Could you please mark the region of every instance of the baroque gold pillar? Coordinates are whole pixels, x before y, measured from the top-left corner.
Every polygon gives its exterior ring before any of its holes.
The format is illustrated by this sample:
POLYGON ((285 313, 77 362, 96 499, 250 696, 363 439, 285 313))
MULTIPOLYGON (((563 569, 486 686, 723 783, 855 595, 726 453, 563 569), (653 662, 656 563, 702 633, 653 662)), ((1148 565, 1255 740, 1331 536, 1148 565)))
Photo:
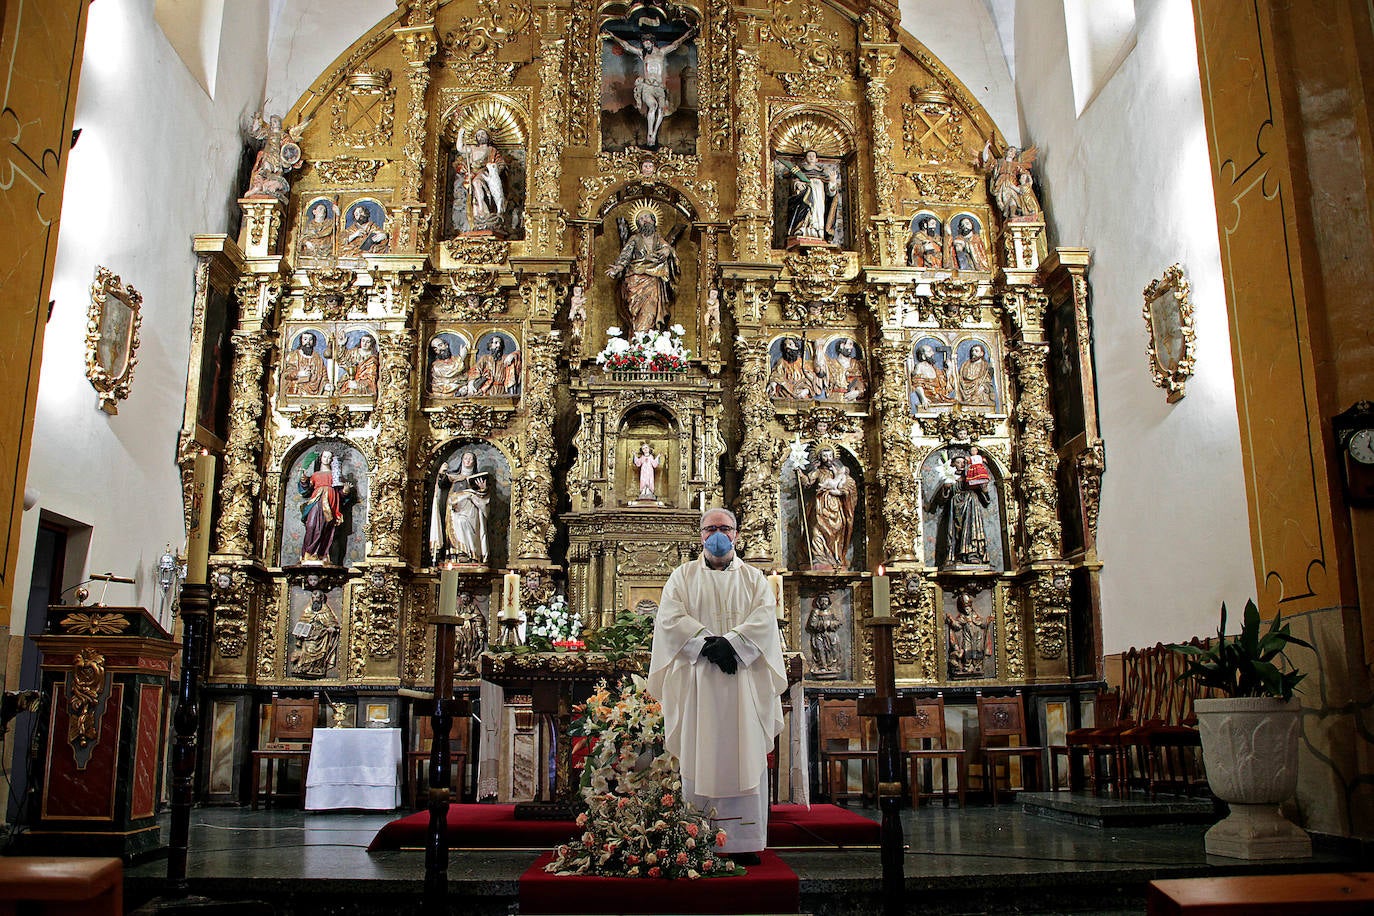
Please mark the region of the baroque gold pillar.
POLYGON ((920 526, 919 492, 911 470, 919 465, 910 436, 910 415, 907 397, 906 374, 906 346, 900 341, 884 341, 877 347, 881 376, 877 399, 881 453, 878 475, 882 494, 882 511, 884 522, 884 552, 889 563, 912 563, 918 561, 915 546, 920 526))
POLYGON ((383 334, 379 342, 382 362, 377 413, 378 434, 376 450, 377 462, 370 475, 369 488, 371 504, 369 514, 369 560, 381 559, 399 562, 403 554, 404 500, 412 380, 411 374, 414 357, 415 333, 407 328, 383 334))
POLYGON ((750 562, 765 565, 772 564, 774 557, 774 539, 779 499, 776 460, 779 445, 768 432, 774 409, 766 394, 769 355, 767 338, 749 339, 741 336, 736 339, 735 349, 739 365, 738 385, 743 439, 735 464, 739 472, 739 536, 744 542, 744 558, 750 562))
POLYGON ((762 176, 765 165, 761 120, 760 58, 757 44, 737 49, 736 58, 738 79, 735 96, 736 111, 737 211, 731 231, 736 259, 740 261, 765 261, 771 242, 770 215, 765 211, 762 176))
POLYGON ((874 262, 887 266, 904 265, 903 248, 903 221, 896 215, 897 203, 896 181, 893 161, 892 124, 887 112, 890 90, 887 82, 894 69, 899 44, 883 42, 865 42, 860 44, 859 67, 865 81, 864 90, 870 113, 872 169, 875 201, 877 213, 872 217, 869 233, 869 247, 874 262))
POLYGON ((1023 542, 1020 547, 1023 562, 1028 563, 1058 558, 1060 546, 1060 523, 1057 511, 1058 493, 1056 477, 1058 457, 1053 444, 1054 421, 1050 406, 1047 372, 1048 347, 1045 343, 1022 341, 1013 344, 1008 356, 1019 388, 1019 398, 1015 413, 1016 454, 1017 458, 1016 477, 1018 496, 1023 509, 1023 542))
POLYGON ((558 331, 530 335, 526 341, 527 371, 522 403, 527 416, 520 449, 520 460, 513 479, 513 500, 519 539, 517 554, 522 563, 547 563, 553 536, 553 464, 555 452, 553 425, 556 408, 554 394, 558 358, 562 344, 558 331))
POLYGON ((266 395, 263 380, 266 356, 272 346, 266 332, 254 330, 235 330, 231 337, 234 354, 231 403, 220 494, 221 510, 217 535, 217 553, 249 561, 254 555, 252 529, 255 507, 262 491, 261 456, 264 439, 262 423, 266 408, 266 395))
MULTIPOLYGON (((412 252, 427 246, 429 217, 422 199, 426 166, 425 146, 428 118, 427 96, 431 80, 430 61, 437 47, 435 28, 431 22, 395 28, 394 32, 406 59, 409 94, 407 106, 406 139, 402 150, 400 200, 400 215, 397 248, 403 252, 412 252)), ((426 11, 416 11, 411 14, 413 20, 423 18, 426 11)), ((432 10, 427 16, 432 20, 432 10)))
POLYGON ((540 35, 539 144, 536 151, 533 175, 533 206, 529 208, 526 220, 530 254, 552 256, 561 251, 564 226, 563 212, 559 205, 562 170, 562 157, 567 135, 567 106, 568 84, 565 62, 567 42, 562 28, 565 17, 555 8, 544 8, 541 18, 545 26, 540 35))

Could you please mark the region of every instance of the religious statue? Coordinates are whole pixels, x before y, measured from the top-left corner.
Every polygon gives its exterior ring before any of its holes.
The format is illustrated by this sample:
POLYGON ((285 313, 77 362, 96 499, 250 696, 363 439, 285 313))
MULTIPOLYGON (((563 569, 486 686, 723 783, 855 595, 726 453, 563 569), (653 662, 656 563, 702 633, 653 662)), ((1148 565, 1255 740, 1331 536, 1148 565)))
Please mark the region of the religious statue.
POLYGON ((951 676, 984 676, 984 660, 988 654, 991 619, 977 613, 973 606, 973 596, 961 592, 956 599, 956 614, 945 614, 948 638, 949 668, 951 676))
POLYGON ((968 355, 958 369, 960 400, 964 405, 994 407, 996 400, 993 368, 987 358, 986 349, 981 343, 975 343, 969 347, 968 355))
POLYGON ((959 270, 990 270, 990 264, 987 250, 981 234, 971 218, 967 216, 960 216, 957 221, 956 231, 951 241, 951 249, 954 266, 959 270))
POLYGON ((639 469, 638 478, 638 499, 643 500, 656 500, 656 472, 660 465, 661 461, 660 457, 654 454, 650 443, 646 442, 640 446, 639 453, 633 458, 634 466, 639 469))
POLYGON ((487 472, 480 471, 475 452, 463 452, 457 467, 441 468, 437 477, 435 524, 432 528, 432 543, 442 545, 435 560, 448 559, 467 564, 485 565, 488 558, 487 520, 491 498, 487 472))
POLYGON ((818 679, 833 679, 839 675, 841 666, 838 635, 841 624, 840 620, 832 608, 832 600, 829 592, 821 592, 813 598, 811 611, 806 624, 812 651, 812 667, 809 675, 818 679))
POLYGON ((825 383, 812 366, 805 362, 802 342, 799 338, 783 337, 779 345, 779 358, 772 366, 767 383, 767 391, 770 399, 811 400, 825 397, 825 383))
POLYGON ((577 284, 573 289, 569 307, 570 340, 574 353, 578 351, 583 340, 587 319, 585 287, 577 284))
POLYGON ((668 57, 679 49, 699 31, 695 25, 674 41, 664 46, 659 46, 650 33, 643 33, 637 46, 615 35, 603 26, 602 32, 627 53, 640 59, 643 67, 642 74, 636 78, 633 90, 634 106, 646 119, 647 130, 645 147, 652 149, 658 147, 658 133, 663 121, 670 113, 670 102, 667 85, 668 79, 668 57))
POLYGON ((522 357, 519 350, 505 354, 506 340, 499 334, 491 334, 487 339, 485 348, 477 357, 468 374, 468 382, 461 393, 471 396, 514 396, 520 392, 522 357))
POLYGON ((821 163, 816 150, 807 150, 799 164, 780 157, 775 162, 775 171, 780 177, 791 181, 785 236, 788 240, 805 239, 817 240, 823 243, 833 243, 835 236, 835 222, 838 214, 837 197, 840 187, 840 173, 834 165, 821 163))
POLYGON ((944 268, 944 248, 940 225, 937 219, 929 214, 916 217, 907 247, 907 266, 929 269, 944 268))
POLYGON ((466 374, 464 368, 465 351, 455 354, 448 338, 441 335, 433 338, 430 343, 430 349, 432 356, 428 377, 429 391, 431 395, 439 397, 454 397, 460 395, 466 384, 466 374))
POLYGON ((709 290, 705 315, 705 323, 709 346, 718 347, 721 341, 720 332, 721 323, 720 304, 720 290, 714 287, 709 290))
POLYGON ((244 193, 244 198, 269 199, 287 202, 290 186, 286 175, 300 165, 303 158, 299 141, 310 120, 304 120, 291 129, 284 129, 281 116, 273 115, 264 120, 261 110, 255 116, 248 134, 264 143, 256 156, 248 189, 244 193))
POLYGON ((607 271, 607 276, 618 281, 621 308, 634 332, 664 329, 668 322, 670 306, 675 296, 674 284, 680 272, 677 254, 672 243, 659 233, 657 212, 646 204, 633 216, 634 228, 632 233, 624 219, 618 220, 623 248, 612 266, 607 271))
POLYGON ((863 361, 858 354, 858 346, 854 340, 846 337, 835 341, 833 355, 824 358, 823 375, 828 397, 837 400, 852 402, 866 398, 868 393, 867 371, 863 361))
POLYGON ((287 396, 321 396, 325 394, 328 375, 323 355, 316 350, 320 342, 318 335, 311 331, 305 331, 299 336, 296 347, 284 358, 283 381, 283 393, 287 396))
POLYGON ((937 545, 941 568, 968 566, 986 568, 990 563, 989 555, 986 512, 991 503, 991 477, 984 462, 981 472, 975 472, 972 480, 969 473, 970 463, 968 456, 960 454, 942 465, 939 478, 927 502, 927 512, 943 511, 937 545))
POLYGON ((464 131, 460 129, 455 147, 456 159, 454 166, 458 182, 464 193, 466 212, 466 224, 468 232, 501 234, 505 231, 508 200, 506 180, 507 160, 492 143, 487 129, 479 128, 475 131, 472 144, 465 143, 464 131))
POLYGON ((911 371, 911 383, 917 407, 927 409, 936 405, 951 403, 954 392, 954 382, 942 366, 936 363, 937 356, 934 346, 923 343, 917 347, 915 355, 915 364, 911 371))
POLYGON ((334 207, 330 201, 321 198, 313 201, 308 208, 308 217, 299 230, 297 249, 300 258, 318 261, 332 260, 337 223, 334 207))
POLYGON ((819 450, 816 462, 806 470, 797 469, 799 489, 812 491, 805 510, 806 534, 811 570, 826 571, 842 571, 848 569, 848 554, 852 538, 859 486, 833 448, 826 447, 819 450))
POLYGON ((486 647, 487 637, 487 622, 474 595, 467 592, 458 592, 456 612, 462 621, 455 627, 455 644, 454 648, 455 676, 468 678, 478 676, 480 672, 480 655, 486 647))
POLYGON ((310 604, 292 630, 295 646, 290 658, 292 675, 301 678, 324 678, 337 662, 341 626, 339 617, 327 602, 327 592, 322 589, 311 591, 310 604))
POLYGON ((346 395, 373 395, 377 393, 379 373, 379 361, 375 338, 370 334, 365 333, 359 336, 356 347, 346 350, 341 364, 344 371, 340 386, 341 392, 346 395))
POLYGON ((1024 150, 1010 145, 1002 158, 995 157, 991 138, 981 153, 979 164, 987 176, 989 193, 1004 218, 1008 220, 1034 218, 1040 214, 1040 208, 1035 196, 1031 167, 1037 157, 1037 147, 1024 150))
POLYGON ((390 235, 379 222, 375 222, 372 210, 364 204, 358 203, 351 208, 346 223, 346 232, 342 248, 343 253, 355 259, 359 259, 366 254, 381 254, 389 251, 390 243, 390 235))
POLYGON ((307 456, 298 483, 298 491, 303 498, 300 511, 304 529, 301 557, 301 563, 307 563, 340 565, 348 533, 351 528, 351 508, 357 497, 357 487, 351 479, 346 479, 340 458, 326 448, 316 456, 307 456), (342 529, 345 536, 342 540, 337 537, 342 529))

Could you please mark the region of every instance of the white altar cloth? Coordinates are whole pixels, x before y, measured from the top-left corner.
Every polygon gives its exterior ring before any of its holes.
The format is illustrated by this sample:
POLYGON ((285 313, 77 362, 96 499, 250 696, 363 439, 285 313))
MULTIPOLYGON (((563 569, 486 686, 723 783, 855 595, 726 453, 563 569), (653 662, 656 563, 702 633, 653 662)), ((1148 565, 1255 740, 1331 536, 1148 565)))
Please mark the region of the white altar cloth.
POLYGON ((400 766, 402 755, 400 728, 323 728, 314 730, 306 786, 305 807, 308 811, 347 808, 392 810, 401 804, 400 766))

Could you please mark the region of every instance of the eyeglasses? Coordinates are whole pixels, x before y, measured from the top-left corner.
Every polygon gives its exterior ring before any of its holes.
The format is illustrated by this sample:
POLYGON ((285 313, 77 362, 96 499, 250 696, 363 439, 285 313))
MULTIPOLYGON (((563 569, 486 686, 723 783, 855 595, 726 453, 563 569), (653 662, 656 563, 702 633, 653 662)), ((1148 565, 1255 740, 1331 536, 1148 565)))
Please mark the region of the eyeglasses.
POLYGON ((703 526, 700 530, 704 533, 722 533, 729 534, 738 530, 734 527, 729 525, 711 525, 709 526, 703 526))

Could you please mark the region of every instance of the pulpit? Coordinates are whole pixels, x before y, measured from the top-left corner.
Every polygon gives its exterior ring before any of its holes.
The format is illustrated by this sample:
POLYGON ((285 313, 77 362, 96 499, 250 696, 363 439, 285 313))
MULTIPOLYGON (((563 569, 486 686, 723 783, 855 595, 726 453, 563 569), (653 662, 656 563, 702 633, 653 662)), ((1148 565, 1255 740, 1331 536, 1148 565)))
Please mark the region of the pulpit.
POLYGON ((51 606, 43 634, 33 637, 42 655, 42 685, 47 709, 40 722, 39 763, 31 831, 23 837, 24 852, 89 856, 119 856, 127 859, 163 846, 156 818, 161 789, 169 707, 169 682, 173 655, 180 647, 144 608, 51 606))

